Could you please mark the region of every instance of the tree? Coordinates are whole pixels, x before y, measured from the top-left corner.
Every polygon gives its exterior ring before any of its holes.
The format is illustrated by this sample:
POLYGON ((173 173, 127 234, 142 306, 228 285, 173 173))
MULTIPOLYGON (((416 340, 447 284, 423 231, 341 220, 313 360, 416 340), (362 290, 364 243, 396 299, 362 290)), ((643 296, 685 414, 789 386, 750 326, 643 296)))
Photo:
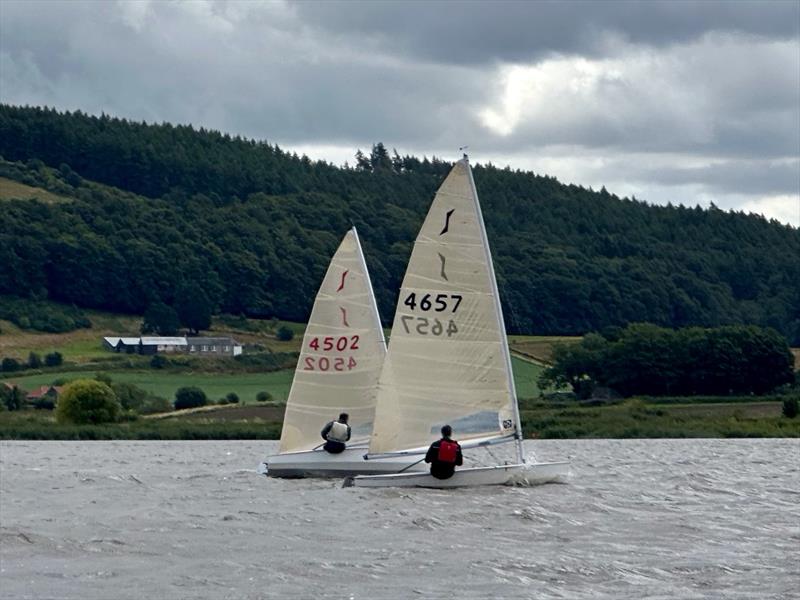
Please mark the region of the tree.
POLYGON ((36 353, 32 351, 29 355, 27 364, 29 368, 34 369, 41 367, 42 363, 41 357, 36 353))
POLYGON ((785 417, 790 418, 796 418, 800 409, 800 402, 797 395, 795 395, 788 398, 784 399, 782 409, 782 413, 785 417))
POLYGON ((793 359, 785 340, 776 331, 750 326, 727 326, 709 329, 692 327, 675 330, 639 323, 614 332, 611 340, 595 334, 587 334, 580 343, 554 347, 553 365, 545 370, 540 379, 542 386, 570 384, 578 396, 584 390, 600 385, 611 387, 624 396, 639 394, 658 395, 696 395, 763 394, 795 380, 792 370, 793 359))
POLYGON ((1 364, 2 366, 2 371, 7 372, 14 372, 19 370, 21 366, 19 362, 16 359, 7 357, 3 359, 1 364))
POLYGON ((239 403, 240 400, 238 395, 234 392, 229 392, 226 396, 227 401, 234 404, 239 403))
POLYGON ((178 410, 203 406, 207 404, 207 397, 202 389, 192 386, 179 388, 176 392, 174 406, 176 410, 178 410))
POLYGON ((156 396, 149 396, 142 407, 139 410, 140 414, 152 414, 170 412, 174 406, 167 399, 156 396))
POLYGON ((81 179, 79 175, 74 172, 68 164, 63 163, 59 166, 59 170, 64 180, 70 185, 74 187, 78 187, 81 183, 81 179))
POLYGON ((57 352, 48 353, 45 357, 45 365, 49 367, 60 366, 63 362, 63 358, 61 353, 56 351, 57 352))
POLYGON ((579 344, 556 344, 553 349, 553 364, 544 370, 539 379, 539 385, 542 390, 550 386, 561 387, 569 385, 577 396, 584 399, 590 396, 597 383, 599 373, 603 366, 608 349, 608 343, 602 336, 595 334, 587 334, 579 344))
POLYGON ((197 334, 201 330, 207 329, 211 326, 212 305, 206 293, 197 285, 191 284, 186 287, 180 289, 178 295, 176 303, 177 307, 177 311, 181 324, 189 328, 192 333, 197 334))
POLYGON ((174 335, 178 332, 180 325, 180 321, 177 313, 174 308, 159 301, 150 304, 144 316, 143 322, 141 326, 141 332, 146 334, 154 332, 160 335, 167 336, 174 335))
POLYGON ((111 387, 120 403, 123 409, 138 412, 145 404, 149 396, 148 392, 130 383, 124 382, 112 382, 111 387))
POLYGON ((371 171, 372 167, 369 159, 365 156, 361 150, 358 150, 355 155, 356 161, 356 170, 361 171, 371 171))
POLYGON ((66 386, 58 401, 56 409, 56 418, 60 423, 94 424, 113 422, 119 418, 122 408, 112 389, 104 383, 96 380, 82 379, 71 382, 66 386))
POLYGON ((6 409, 10 411, 20 410, 23 406, 25 401, 25 393, 16 385, 10 388, 4 385, 0 385, 0 404, 6 409))
POLYGON ((273 398, 271 394, 269 392, 265 391, 259 391, 256 396, 256 400, 259 402, 268 402, 272 400, 273 398))
MULTIPOLYGON (((110 375, 106 373, 98 373, 94 379, 107 385, 113 389, 113 381, 110 375)), ((54 382, 53 385, 57 385, 54 382)))
POLYGON ((369 161, 372 169, 374 172, 381 171, 391 171, 393 167, 392 160, 387 150, 383 144, 384 143, 378 143, 373 145, 369 161))
POLYGON ((293 330, 288 327, 284 325, 279 328, 276 333, 276 338, 281 341, 289 341, 293 339, 294 335, 293 330))

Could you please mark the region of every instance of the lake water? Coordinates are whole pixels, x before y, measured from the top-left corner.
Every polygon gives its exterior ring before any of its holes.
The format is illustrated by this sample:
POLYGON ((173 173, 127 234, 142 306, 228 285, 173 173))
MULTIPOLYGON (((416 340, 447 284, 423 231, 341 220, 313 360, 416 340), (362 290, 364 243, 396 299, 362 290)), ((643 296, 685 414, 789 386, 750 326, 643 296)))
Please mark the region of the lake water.
POLYGON ((338 480, 275 480, 256 475, 255 468, 276 442, 3 442, 0 446, 0 597, 4 599, 218 598, 223 599, 291 598, 400 599, 404 598, 779 599, 800 598, 800 440, 572 440, 527 442, 526 449, 542 460, 571 459, 574 471, 568 483, 527 488, 493 487, 449 491, 341 488, 338 480))

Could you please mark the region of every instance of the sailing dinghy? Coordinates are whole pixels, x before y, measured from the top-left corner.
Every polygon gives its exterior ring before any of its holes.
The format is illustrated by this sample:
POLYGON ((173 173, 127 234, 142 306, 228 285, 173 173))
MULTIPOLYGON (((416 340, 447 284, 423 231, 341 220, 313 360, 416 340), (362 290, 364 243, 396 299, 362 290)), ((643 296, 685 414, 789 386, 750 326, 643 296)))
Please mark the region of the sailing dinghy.
POLYGON ((355 226, 347 233, 333 257, 316 298, 304 336, 301 351, 287 402, 278 455, 270 456, 258 471, 276 477, 339 477, 362 473, 397 473, 416 462, 408 457, 396 456, 370 461, 364 459, 372 427, 376 402, 377 382, 386 352, 386 345, 371 284, 355 226), (352 436, 343 453, 331 454, 322 449, 321 428, 341 412, 348 412, 352 436))
POLYGON ((380 375, 375 419, 367 462, 400 456, 413 457, 420 462, 430 443, 439 438, 441 426, 450 424, 463 449, 515 441, 517 458, 516 464, 457 469, 452 479, 438 480, 426 472, 354 477, 345 481, 345 486, 368 487, 421 487, 444 488, 482 485, 546 483, 567 475, 569 462, 526 463, 522 446, 522 432, 510 357, 495 274, 471 169, 466 156, 457 162, 437 192, 414 245, 401 290, 387 355, 380 375))

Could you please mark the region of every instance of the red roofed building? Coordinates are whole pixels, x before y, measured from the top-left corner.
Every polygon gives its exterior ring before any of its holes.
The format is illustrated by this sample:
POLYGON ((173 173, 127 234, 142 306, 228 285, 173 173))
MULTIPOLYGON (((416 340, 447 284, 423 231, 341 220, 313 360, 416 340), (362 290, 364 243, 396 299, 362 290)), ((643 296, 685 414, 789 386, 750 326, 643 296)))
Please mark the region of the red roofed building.
POLYGON ((29 400, 38 400, 43 398, 46 396, 50 396, 57 400, 63 389, 63 386, 54 386, 42 386, 28 393, 27 398, 29 400))

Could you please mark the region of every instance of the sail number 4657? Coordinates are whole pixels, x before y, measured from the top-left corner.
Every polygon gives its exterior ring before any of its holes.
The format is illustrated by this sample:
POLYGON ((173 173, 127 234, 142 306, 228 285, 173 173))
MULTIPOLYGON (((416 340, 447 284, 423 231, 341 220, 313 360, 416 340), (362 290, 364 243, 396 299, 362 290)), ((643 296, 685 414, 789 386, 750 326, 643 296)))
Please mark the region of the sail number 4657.
POLYGON ((432 309, 436 312, 443 312, 452 306, 452 314, 456 312, 464 296, 457 294, 438 294, 434 295, 430 293, 424 294, 418 300, 416 292, 411 292, 404 301, 404 305, 409 307, 413 311, 418 308, 423 311, 428 311, 432 309))
POLYGON ((446 325, 436 318, 430 319, 426 317, 418 317, 407 315, 401 315, 401 321, 404 327, 406 333, 411 333, 413 329, 417 334, 424 335, 430 334, 436 336, 446 335, 448 338, 459 331, 454 321, 449 320, 446 325))

